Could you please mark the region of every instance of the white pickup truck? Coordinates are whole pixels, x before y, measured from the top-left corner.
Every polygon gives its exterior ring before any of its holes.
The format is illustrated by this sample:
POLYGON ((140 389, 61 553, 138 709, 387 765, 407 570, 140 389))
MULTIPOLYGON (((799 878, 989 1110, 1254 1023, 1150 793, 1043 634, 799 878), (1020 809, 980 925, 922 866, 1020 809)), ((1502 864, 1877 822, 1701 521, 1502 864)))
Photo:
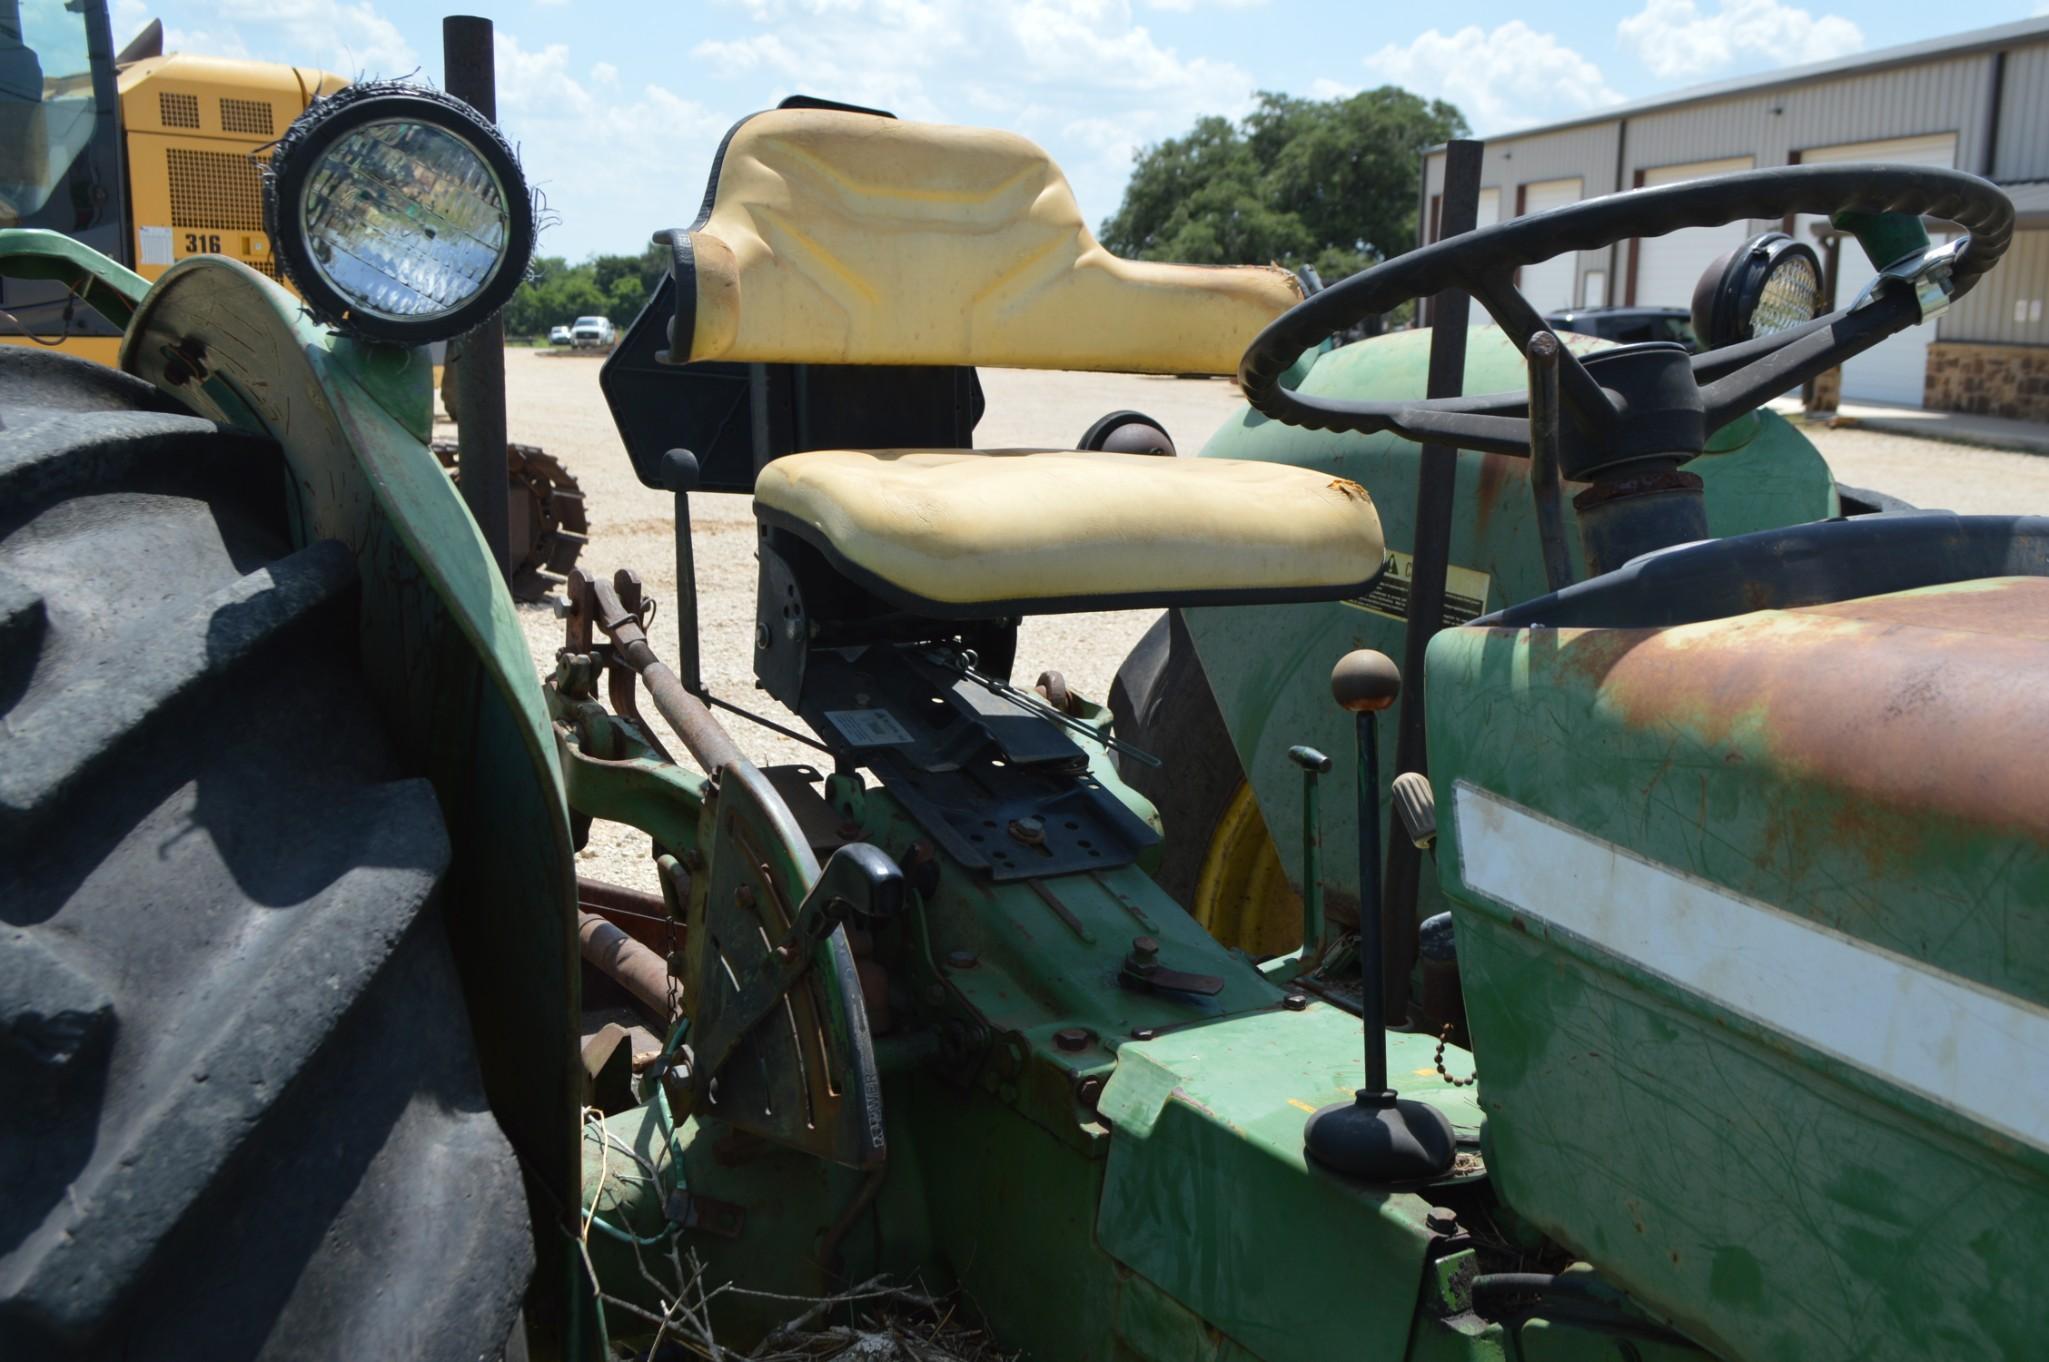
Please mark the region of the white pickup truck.
POLYGON ((616 341, 616 329, 609 319, 599 316, 578 317, 571 330, 572 342, 576 348, 599 348, 610 349, 616 341))

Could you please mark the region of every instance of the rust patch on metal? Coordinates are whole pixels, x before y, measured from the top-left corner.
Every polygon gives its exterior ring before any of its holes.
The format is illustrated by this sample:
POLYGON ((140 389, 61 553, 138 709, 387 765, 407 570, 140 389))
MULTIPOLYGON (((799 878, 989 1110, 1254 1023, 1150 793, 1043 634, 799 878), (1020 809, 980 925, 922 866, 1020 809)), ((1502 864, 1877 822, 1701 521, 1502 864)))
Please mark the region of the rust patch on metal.
POLYGON ((1634 726, 1680 729, 1707 746, 1739 749, 1761 743, 1788 773, 1847 796, 1830 835, 1867 846, 1880 861, 1898 856, 1902 831, 1928 815, 2012 830, 2049 843, 2049 764, 2037 759, 2049 720, 2049 579, 2014 577, 1948 591, 1889 596, 1808 609, 1773 611, 1664 630, 1620 631, 1562 641, 1578 666, 1599 677, 1603 700, 1634 726))
POLYGON ((669 917, 666 903, 661 896, 578 876, 578 909, 603 918, 637 941, 664 956, 679 947, 687 931, 684 923, 669 917))
POLYGON ((1803 613, 1893 625, 2049 640, 2049 578, 2013 577, 1972 581, 1879 597, 1806 608, 1803 613))
POLYGON ((1587 484, 1573 499, 1574 508, 1582 512, 1619 500, 1634 496, 1670 492, 1692 493, 1703 490, 1704 482, 1698 475, 1678 470, 1669 470, 1617 481, 1587 484))
POLYGON ((1474 529, 1476 536, 1484 535, 1497 501, 1501 499, 1505 486, 1512 481, 1527 485, 1529 473, 1529 460, 1496 453, 1483 453, 1478 456, 1480 460, 1475 505, 1474 529))

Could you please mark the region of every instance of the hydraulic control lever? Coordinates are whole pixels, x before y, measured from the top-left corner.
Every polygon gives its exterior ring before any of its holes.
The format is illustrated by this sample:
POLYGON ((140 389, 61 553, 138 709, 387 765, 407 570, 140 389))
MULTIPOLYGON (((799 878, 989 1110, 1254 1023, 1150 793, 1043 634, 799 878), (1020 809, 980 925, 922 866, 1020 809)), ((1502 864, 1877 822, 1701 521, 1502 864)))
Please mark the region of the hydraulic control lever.
POLYGON ((904 902, 904 873, 886 853, 868 843, 844 845, 834 852, 796 914, 786 936, 739 978, 736 992, 692 1040, 697 1065, 693 1079, 700 1092, 706 1089, 746 1035, 774 1010, 811 967, 819 948, 846 920, 870 926, 896 916, 904 902))
POLYGON ((1377 713, 1394 705, 1402 681, 1393 661, 1369 649, 1346 654, 1332 671, 1331 688, 1337 704, 1355 716, 1358 758, 1359 917, 1365 1081, 1352 1102, 1327 1105, 1308 1117, 1304 1130, 1305 1153, 1313 1163, 1372 1185, 1395 1186, 1425 1182, 1448 1171, 1456 1158, 1455 1135, 1445 1115, 1426 1103, 1400 1098, 1389 1082, 1382 968, 1383 934, 1378 827, 1377 713))

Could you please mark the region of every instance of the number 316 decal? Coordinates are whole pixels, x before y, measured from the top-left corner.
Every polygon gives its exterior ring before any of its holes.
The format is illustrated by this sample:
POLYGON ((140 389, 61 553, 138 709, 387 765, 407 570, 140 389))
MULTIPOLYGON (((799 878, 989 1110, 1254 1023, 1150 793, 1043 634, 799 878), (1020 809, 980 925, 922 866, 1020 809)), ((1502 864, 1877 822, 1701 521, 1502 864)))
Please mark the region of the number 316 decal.
POLYGON ((184 249, 187 254, 200 253, 219 253, 221 249, 221 237, 217 234, 210 234, 187 232, 184 236, 184 249))

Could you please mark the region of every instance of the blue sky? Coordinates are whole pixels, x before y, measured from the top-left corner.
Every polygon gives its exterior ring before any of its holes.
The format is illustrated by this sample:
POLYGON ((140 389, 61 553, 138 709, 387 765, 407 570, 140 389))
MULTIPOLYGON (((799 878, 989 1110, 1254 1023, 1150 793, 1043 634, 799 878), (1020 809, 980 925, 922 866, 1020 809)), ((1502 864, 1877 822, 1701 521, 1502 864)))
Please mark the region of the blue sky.
MULTIPOLYGON (((1042 143, 1068 173, 1092 222, 1114 211, 1135 148, 1182 131, 1202 113, 1242 114, 1259 88, 1320 97, 1389 82, 1456 102, 1482 136, 1698 84, 2049 13, 2049 0, 1968 0, 1936 5, 1887 0, 1621 0, 1617 3, 1429 4, 1318 0, 694 0, 656 5, 566 0, 512 0, 472 7, 497 23, 501 120, 560 221, 543 237, 542 251, 579 258, 598 251, 638 251, 654 228, 685 223, 696 213, 713 148, 734 119, 797 91, 889 108, 903 116, 1012 128, 1042 143)), ((347 75, 441 74, 440 15, 457 7, 381 0, 113 0, 117 44, 153 16, 164 20, 173 50, 314 64, 347 75)))

